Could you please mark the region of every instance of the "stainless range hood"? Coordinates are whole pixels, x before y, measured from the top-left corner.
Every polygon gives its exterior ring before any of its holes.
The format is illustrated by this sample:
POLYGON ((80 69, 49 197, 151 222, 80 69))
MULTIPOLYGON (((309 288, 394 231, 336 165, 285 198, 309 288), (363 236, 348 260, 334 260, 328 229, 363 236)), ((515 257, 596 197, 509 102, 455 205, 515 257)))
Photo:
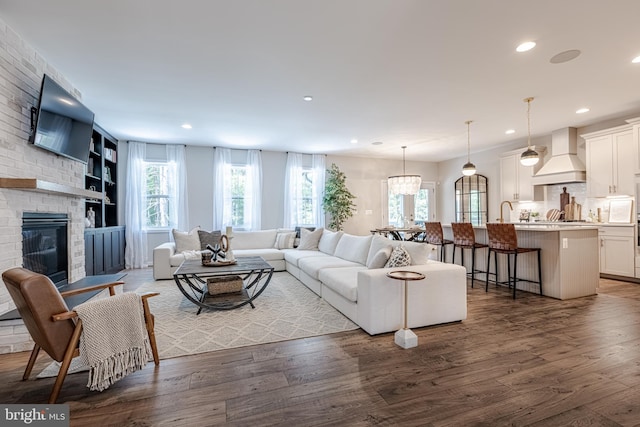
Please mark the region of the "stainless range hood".
POLYGON ((533 177, 533 185, 545 185, 578 182, 586 182, 586 169, 584 165, 577 155, 577 128, 564 128, 552 132, 552 143, 551 152, 552 156, 539 170, 533 177))

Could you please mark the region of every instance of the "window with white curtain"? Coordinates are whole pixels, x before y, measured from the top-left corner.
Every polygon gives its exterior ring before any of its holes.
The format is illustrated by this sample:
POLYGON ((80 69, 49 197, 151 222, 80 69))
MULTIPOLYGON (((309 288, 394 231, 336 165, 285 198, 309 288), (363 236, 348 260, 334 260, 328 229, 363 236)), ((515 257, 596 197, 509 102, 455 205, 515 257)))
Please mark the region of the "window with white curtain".
POLYGON ((305 155, 298 153, 288 153, 285 181, 285 189, 284 226, 288 228, 299 226, 306 226, 323 227, 325 223, 322 203, 325 181, 325 155, 305 155))
POLYGON ((216 148, 214 164, 216 188, 214 195, 214 227, 221 230, 228 226, 241 230, 261 230, 261 204, 262 182, 261 154, 259 150, 233 150, 222 148, 216 148))
POLYGON ((170 183, 171 176, 175 176, 175 163, 161 162, 144 162, 144 175, 146 178, 146 195, 144 199, 146 203, 145 210, 145 216, 146 220, 145 225, 145 229, 164 229, 174 227, 176 222, 172 215, 172 211, 171 207, 175 200, 175 194, 171 194, 171 188, 176 186, 170 183))

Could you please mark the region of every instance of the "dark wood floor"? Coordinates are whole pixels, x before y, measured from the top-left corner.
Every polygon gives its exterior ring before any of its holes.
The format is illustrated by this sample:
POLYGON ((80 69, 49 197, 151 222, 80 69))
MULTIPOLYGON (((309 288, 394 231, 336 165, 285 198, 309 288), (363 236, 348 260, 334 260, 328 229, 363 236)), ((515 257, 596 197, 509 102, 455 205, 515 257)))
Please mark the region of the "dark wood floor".
MULTIPOLYGON (((488 293, 478 286, 468 291, 469 318, 464 322, 415 330, 419 338, 419 347, 404 351, 393 343, 393 334, 371 337, 360 330, 312 338, 235 349, 164 360, 158 368, 149 363, 148 368, 131 375, 101 393, 87 391, 85 373, 68 376, 58 402, 70 404, 72 425, 83 426, 129 425, 142 426, 284 425, 295 426, 333 425, 512 426, 640 426, 640 285, 602 279, 598 296, 562 301, 521 293, 514 302, 507 290, 491 288, 488 293)), ((0 403, 45 403, 54 379, 19 381, 29 354, 0 355, 0 403)), ((128 275, 129 290, 147 273, 128 275)), ((43 358, 34 371, 47 365, 43 358)))

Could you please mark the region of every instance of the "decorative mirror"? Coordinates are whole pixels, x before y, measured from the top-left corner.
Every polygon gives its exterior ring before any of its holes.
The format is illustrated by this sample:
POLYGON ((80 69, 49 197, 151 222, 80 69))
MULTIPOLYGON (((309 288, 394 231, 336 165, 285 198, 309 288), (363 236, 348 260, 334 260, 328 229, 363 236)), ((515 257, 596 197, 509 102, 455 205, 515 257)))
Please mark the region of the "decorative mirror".
POLYGON ((458 179, 455 183, 455 222, 469 222, 475 225, 481 225, 486 224, 488 220, 487 199, 488 182, 486 176, 475 174, 470 176, 464 176, 458 179))

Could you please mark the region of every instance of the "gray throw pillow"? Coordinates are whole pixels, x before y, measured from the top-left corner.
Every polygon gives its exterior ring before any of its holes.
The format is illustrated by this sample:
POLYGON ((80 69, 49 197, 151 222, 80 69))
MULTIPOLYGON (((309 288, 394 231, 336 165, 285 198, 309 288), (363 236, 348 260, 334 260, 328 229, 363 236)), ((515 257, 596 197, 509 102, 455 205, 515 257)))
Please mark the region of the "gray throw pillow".
POLYGON ((221 235, 221 231, 218 230, 209 232, 201 230, 199 229, 198 234, 200 242, 200 250, 205 250, 208 244, 212 246, 212 247, 216 244, 220 244, 221 235))
POLYGON ((300 242, 297 248, 299 250, 318 250, 318 244, 321 237, 323 233, 324 228, 319 228, 313 231, 310 231, 304 228, 300 228, 300 242))
POLYGON ((387 246, 389 247, 382 248, 371 257, 367 261, 367 268, 372 269, 383 268, 386 264, 390 256, 392 251, 391 246, 387 246))

